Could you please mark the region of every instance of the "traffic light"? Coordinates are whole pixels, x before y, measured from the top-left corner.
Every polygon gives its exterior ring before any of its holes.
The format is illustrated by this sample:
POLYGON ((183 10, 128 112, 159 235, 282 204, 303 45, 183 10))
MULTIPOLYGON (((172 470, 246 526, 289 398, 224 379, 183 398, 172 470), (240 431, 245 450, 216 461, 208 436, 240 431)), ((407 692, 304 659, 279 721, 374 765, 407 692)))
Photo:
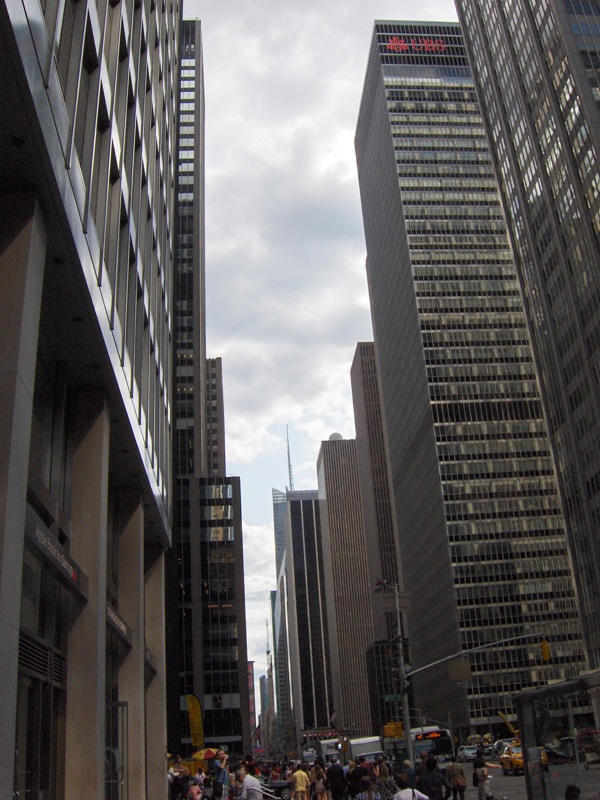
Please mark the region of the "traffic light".
POLYGON ((541 654, 542 661, 547 662, 549 661, 551 656, 550 651, 550 647, 548 642, 546 639, 542 639, 540 644, 541 654))
POLYGON ((403 738, 403 724, 400 722, 391 722, 393 723, 388 723, 383 726, 384 738, 403 738))

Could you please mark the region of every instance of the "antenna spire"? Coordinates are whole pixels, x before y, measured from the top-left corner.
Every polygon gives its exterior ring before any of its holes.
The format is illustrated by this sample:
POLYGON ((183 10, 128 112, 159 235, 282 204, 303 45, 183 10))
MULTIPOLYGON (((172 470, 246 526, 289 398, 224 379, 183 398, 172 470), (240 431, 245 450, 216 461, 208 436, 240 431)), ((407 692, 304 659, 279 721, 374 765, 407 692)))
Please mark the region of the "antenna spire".
POLYGON ((287 451, 288 461, 289 485, 289 490, 294 492, 293 474, 292 470, 290 450, 288 426, 286 424, 287 451))

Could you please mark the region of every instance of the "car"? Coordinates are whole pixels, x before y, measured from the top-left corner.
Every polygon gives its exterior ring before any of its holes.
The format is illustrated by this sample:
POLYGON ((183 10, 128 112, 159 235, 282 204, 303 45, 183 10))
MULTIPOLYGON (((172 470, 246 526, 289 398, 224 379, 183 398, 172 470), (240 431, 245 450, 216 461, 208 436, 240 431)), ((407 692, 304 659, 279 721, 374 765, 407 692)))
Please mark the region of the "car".
POLYGON ((262 777, 260 779, 263 786, 264 794, 265 797, 269 798, 274 796, 280 800, 291 800, 292 794, 292 789, 290 783, 285 780, 275 780, 262 777))
POLYGON ((474 761, 477 755, 479 749, 477 746, 467 745, 463 745, 458 748, 457 754, 457 758, 459 762, 463 762, 474 761))
POLYGON ((506 745, 514 742, 514 737, 508 739, 500 739, 495 741, 492 747, 494 755, 500 756, 506 745))
MULTIPOLYGON (((524 771, 524 762, 522 748, 520 742, 515 742, 506 745, 500 757, 500 764, 504 775, 512 774, 516 775, 524 771)), ((548 771, 548 757, 544 748, 541 753, 542 766, 544 770, 548 771)))
POLYGON ((523 757, 521 745, 516 743, 506 744, 500 756, 500 764, 504 775, 513 774, 511 775, 516 775, 523 771, 523 757))

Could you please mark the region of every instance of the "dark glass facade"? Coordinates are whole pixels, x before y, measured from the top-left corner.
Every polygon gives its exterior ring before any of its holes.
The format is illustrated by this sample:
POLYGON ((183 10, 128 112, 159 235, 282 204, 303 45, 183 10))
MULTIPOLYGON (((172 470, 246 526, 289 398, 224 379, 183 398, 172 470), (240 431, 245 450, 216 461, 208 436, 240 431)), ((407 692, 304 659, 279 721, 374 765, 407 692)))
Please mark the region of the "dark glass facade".
POLYGON ((449 712, 455 725, 487 725, 490 709, 512 709, 509 693, 553 679, 572 676, 585 666, 573 577, 553 459, 524 308, 481 114, 459 27, 453 24, 376 23, 357 129, 356 146, 368 256, 367 269, 405 592, 410 592, 409 631, 414 669, 460 651, 490 644, 471 658, 472 678, 467 682, 453 682, 445 664, 414 676, 416 704, 427 717, 447 720, 449 712), (542 631, 553 641, 555 656, 550 664, 542 664, 538 642, 515 638, 542 631), (516 639, 499 647, 494 641, 516 639))
POLYGON ((592 666, 600 666, 600 175, 598 156, 600 152, 599 82, 600 68, 600 7, 596 1, 528 0, 458 0, 456 4, 469 48, 517 264, 529 327, 539 368, 561 494, 572 550, 586 642, 592 666))
POLYGON ((297 732, 328 727, 333 707, 329 653, 330 642, 327 623, 325 593, 326 570, 322 546, 320 510, 317 491, 287 491, 286 496, 287 503, 286 530, 286 553, 288 597, 288 621, 292 642, 290 647, 293 709, 297 732))
POLYGON ((243 549, 241 519, 241 495, 239 478, 202 478, 199 483, 200 541, 200 562, 199 579, 202 601, 202 662, 203 684, 202 704, 206 740, 211 743, 228 746, 228 752, 242 755, 249 752, 249 698, 243 567, 243 549))
MULTIPOLYGON (((186 694, 200 696, 201 676, 201 648, 193 632, 199 624, 198 597, 195 602, 193 589, 197 570, 193 568, 191 500, 195 477, 205 475, 206 463, 205 402, 206 382, 205 378, 204 237, 203 225, 204 205, 204 93, 201 24, 197 21, 183 21, 180 30, 179 90, 178 107, 178 155, 176 171, 176 214, 174 347, 175 351, 173 450, 174 467, 173 546, 167 557, 166 615, 167 619, 167 668, 171 678, 167 688, 168 738, 169 753, 187 756, 192 748, 185 699, 186 694)), ((195 547, 195 565, 199 561, 195 547)))
POLYGON ((183 21, 180 36, 175 276, 174 348, 175 352, 173 444, 174 473, 173 546, 166 559, 167 670, 170 676, 167 700, 169 753, 188 756, 201 745, 192 741, 185 695, 196 695, 202 710, 205 739, 213 745, 230 747, 230 752, 247 753, 250 741, 240 496, 239 481, 223 477, 226 469, 222 367, 220 358, 206 358, 204 211, 204 93, 201 22, 183 21))

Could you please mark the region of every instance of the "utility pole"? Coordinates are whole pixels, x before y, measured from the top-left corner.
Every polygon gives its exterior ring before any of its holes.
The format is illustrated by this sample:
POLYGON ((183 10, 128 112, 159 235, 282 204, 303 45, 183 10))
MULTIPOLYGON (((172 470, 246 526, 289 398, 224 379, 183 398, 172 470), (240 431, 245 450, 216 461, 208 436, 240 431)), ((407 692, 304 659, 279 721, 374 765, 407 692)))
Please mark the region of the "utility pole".
POLYGON ((404 651, 402 629, 402 624, 399 599, 399 592, 397 583, 393 583, 377 577, 374 590, 377 592, 384 590, 393 590, 394 594, 397 629, 397 637, 399 652, 398 664, 399 688, 402 700, 402 708, 403 726, 408 756, 409 760, 414 764, 414 750, 411 732, 410 707, 409 706, 408 687, 406 679, 406 666, 404 660, 404 651))

